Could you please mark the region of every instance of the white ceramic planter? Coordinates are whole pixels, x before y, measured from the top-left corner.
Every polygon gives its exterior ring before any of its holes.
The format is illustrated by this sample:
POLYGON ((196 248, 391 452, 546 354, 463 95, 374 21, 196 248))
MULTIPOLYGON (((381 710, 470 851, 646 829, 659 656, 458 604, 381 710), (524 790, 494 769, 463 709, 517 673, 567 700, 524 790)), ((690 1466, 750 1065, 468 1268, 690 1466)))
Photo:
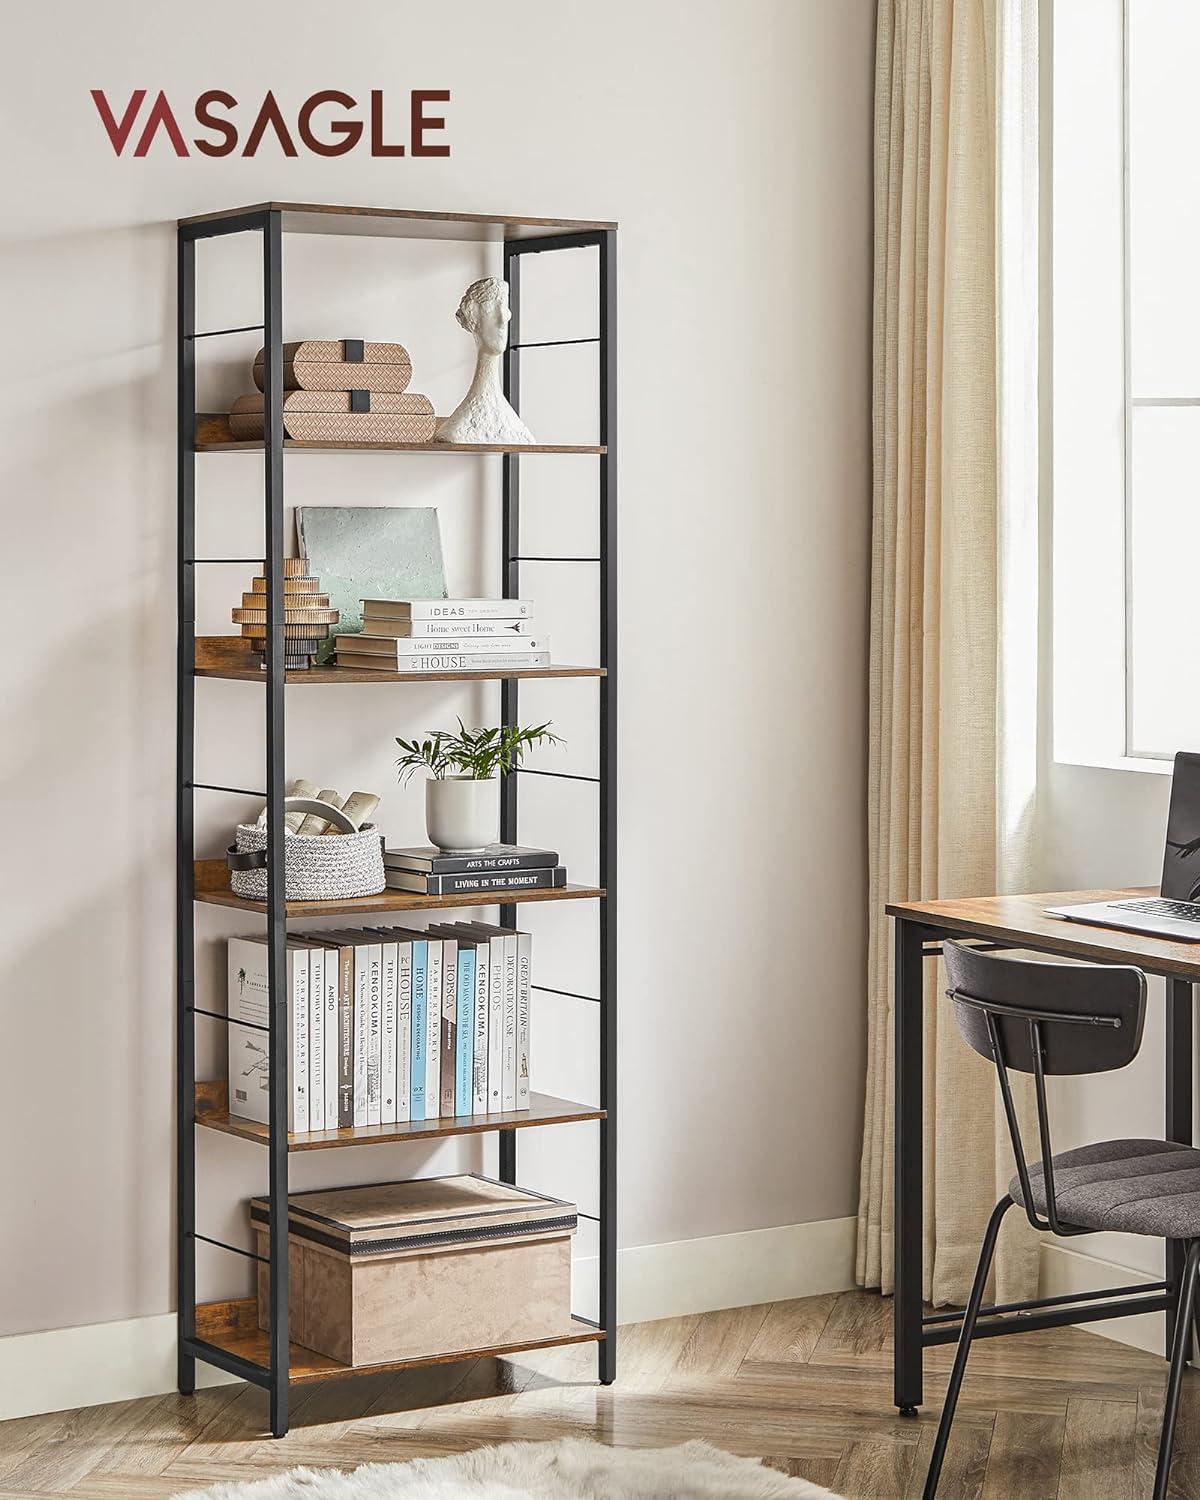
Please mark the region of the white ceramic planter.
POLYGON ((481 780, 464 777, 429 779, 426 784, 426 817, 428 838, 433 845, 448 853, 474 853, 499 840, 499 777, 481 780))

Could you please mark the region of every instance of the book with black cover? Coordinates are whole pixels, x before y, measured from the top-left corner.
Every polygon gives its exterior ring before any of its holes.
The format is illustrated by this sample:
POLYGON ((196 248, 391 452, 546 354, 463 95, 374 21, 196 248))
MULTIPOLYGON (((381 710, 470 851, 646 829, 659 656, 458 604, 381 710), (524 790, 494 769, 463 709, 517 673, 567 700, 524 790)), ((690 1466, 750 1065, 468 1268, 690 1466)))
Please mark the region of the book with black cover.
POLYGON ((496 892, 525 889, 541 889, 560 888, 566 884, 566 868, 560 865, 553 868, 450 874, 430 874, 389 868, 385 872, 388 887, 426 895, 442 895, 496 892))
POLYGON ((431 874, 445 874, 550 868, 559 864, 559 855, 556 851, 495 843, 475 854, 447 854, 432 846, 391 849, 384 850, 384 868, 431 874))

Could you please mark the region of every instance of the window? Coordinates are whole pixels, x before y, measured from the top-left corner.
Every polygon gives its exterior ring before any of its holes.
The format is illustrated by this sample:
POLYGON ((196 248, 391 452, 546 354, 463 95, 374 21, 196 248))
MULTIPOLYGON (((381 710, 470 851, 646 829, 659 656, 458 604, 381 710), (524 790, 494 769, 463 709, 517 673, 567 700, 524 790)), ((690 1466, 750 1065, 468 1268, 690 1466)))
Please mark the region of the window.
POLYGON ((1200 748, 1200 643, 1191 570, 1200 553, 1200 180, 1195 159, 1200 127, 1194 60, 1200 53, 1200 7, 1195 0, 1054 0, 1052 217, 1055 753, 1060 760, 1118 761, 1125 757, 1168 759, 1179 748, 1200 748))

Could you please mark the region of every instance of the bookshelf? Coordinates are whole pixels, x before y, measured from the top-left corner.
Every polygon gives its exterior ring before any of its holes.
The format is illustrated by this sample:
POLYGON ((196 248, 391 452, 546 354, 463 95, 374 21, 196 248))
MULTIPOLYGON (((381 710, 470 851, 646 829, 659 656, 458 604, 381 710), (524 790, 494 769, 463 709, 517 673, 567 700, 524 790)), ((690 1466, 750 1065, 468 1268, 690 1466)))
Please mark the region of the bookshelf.
MULTIPOLYGON (((519 1346, 447 1352, 416 1361, 364 1367, 372 1372, 571 1343, 597 1342, 599 1381, 611 1384, 616 1372, 616 599, 616 227, 615 223, 272 202, 177 221, 178 533, 176 1022, 178 1389, 193 1393, 198 1359, 268 1390, 272 1434, 286 1435, 291 1384, 357 1373, 355 1369, 289 1342, 287 1204, 290 1153, 498 1133, 500 1178, 517 1184, 517 1131, 590 1122, 599 1129, 599 1308, 596 1322, 573 1315, 519 1346), (283 894, 285 692, 289 686, 398 689, 404 681, 498 681, 501 722, 517 723, 521 679, 594 679, 599 709, 599 776, 568 778, 598 783, 599 884, 509 894, 498 906, 501 926, 516 927, 516 905, 529 901, 594 900, 600 907, 597 993, 573 998, 595 1001, 600 1094, 595 1105, 534 1093, 527 1111, 288 1135, 285 941, 289 923, 316 916, 479 907, 480 896, 427 897, 395 890, 349 902, 287 902, 283 894), (600 661, 594 665, 560 665, 522 670, 407 673, 337 667, 283 670, 284 457, 308 450, 352 453, 359 449, 397 454, 467 453, 501 465, 501 562, 505 597, 521 594, 520 461, 545 453, 580 455, 597 460, 600 545, 595 558, 538 558, 538 562, 590 562, 600 569, 600 661), (505 394, 520 406, 520 269, 529 256, 590 247, 598 251, 599 336, 553 343, 596 343, 599 362, 599 444, 487 445, 307 443, 285 439, 282 424, 283 245, 291 233, 370 235, 494 244, 510 287, 510 341, 504 364, 505 394), (196 1026, 224 1023, 223 1014, 197 1006, 195 995, 195 911, 203 903, 265 917, 268 940, 270 1096, 268 1126, 230 1116, 225 1081, 196 1079, 196 1026), (195 716, 205 708, 197 683, 213 678, 255 683, 262 692, 266 734, 266 790, 268 890, 266 902, 235 897, 223 862, 195 856, 194 796, 197 789, 244 794, 244 790, 195 781, 195 716), (196 636, 196 570, 210 564, 264 561, 196 556, 195 481, 199 454, 262 453, 268 626, 266 670, 250 658, 242 638, 196 636), (209 1239, 196 1219, 197 1133, 212 1130, 266 1149, 269 1168, 269 1333, 258 1330, 255 1300, 197 1302, 196 1243, 203 1242, 256 1261, 247 1251, 209 1239), (225 415, 196 412, 195 369, 198 340, 260 329, 265 349, 264 439, 234 441, 225 415), (260 237, 263 257, 263 322, 252 329, 196 329, 196 242, 233 234, 260 237)), ((518 840, 517 771, 501 781, 501 840, 518 840)), ((535 984, 542 994, 571 994, 535 984)))

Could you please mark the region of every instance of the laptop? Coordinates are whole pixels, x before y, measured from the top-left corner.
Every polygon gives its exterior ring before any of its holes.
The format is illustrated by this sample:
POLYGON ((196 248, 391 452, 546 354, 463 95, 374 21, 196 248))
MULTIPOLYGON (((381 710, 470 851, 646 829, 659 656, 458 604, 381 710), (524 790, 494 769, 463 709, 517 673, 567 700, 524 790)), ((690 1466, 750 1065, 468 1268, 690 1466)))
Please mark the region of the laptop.
POLYGON ((1046 914, 1090 924, 1157 935, 1177 940, 1200 942, 1200 755, 1181 752, 1175 758, 1161 882, 1159 897, 1108 902, 1096 902, 1048 908, 1046 914))

